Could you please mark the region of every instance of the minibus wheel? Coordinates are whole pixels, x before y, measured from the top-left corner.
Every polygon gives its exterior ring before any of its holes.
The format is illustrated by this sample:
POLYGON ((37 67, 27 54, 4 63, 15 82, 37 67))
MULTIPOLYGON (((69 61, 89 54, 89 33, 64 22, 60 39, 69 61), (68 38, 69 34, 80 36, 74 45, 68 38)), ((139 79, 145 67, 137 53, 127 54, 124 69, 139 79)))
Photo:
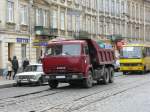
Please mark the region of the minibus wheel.
POLYGON ((129 73, 127 72, 123 72, 123 75, 127 75, 129 73))

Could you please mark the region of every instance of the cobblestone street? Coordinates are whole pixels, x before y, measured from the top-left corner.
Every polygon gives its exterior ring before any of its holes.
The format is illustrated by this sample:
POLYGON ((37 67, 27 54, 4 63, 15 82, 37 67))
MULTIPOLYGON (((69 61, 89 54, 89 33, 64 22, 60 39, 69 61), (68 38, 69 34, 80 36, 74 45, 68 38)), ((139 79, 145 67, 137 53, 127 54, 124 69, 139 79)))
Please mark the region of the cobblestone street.
POLYGON ((105 112, 109 112, 107 111, 116 112, 130 112, 128 111, 137 112, 148 112, 150 111, 149 106, 149 96, 150 92, 148 88, 149 88, 150 82, 150 74, 146 74, 148 75, 133 75, 121 76, 115 77, 115 83, 107 85, 95 85, 93 88, 87 89, 82 88, 78 87, 71 87, 66 84, 64 84, 60 85, 58 89, 50 90, 48 85, 42 86, 34 86, 30 87, 28 86, 18 87, 14 87, 10 88, 0 89, 0 112, 100 112, 98 111, 105 112))

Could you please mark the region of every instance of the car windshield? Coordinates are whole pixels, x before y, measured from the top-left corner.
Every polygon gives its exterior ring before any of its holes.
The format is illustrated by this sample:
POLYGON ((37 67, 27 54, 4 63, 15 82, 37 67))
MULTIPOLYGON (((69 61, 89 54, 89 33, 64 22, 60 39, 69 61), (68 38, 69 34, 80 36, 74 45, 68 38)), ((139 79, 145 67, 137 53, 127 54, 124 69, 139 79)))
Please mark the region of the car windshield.
POLYGON ((121 51, 120 58, 141 58, 142 56, 142 47, 137 47, 133 46, 135 47, 123 47, 123 49, 121 51))
POLYGON ((33 71, 38 72, 43 72, 42 65, 30 65, 26 67, 25 72, 29 72, 33 71))
POLYGON ((46 51, 46 55, 55 56, 61 55, 74 56, 79 56, 81 51, 80 44, 66 44, 64 45, 55 45, 48 47, 46 51))

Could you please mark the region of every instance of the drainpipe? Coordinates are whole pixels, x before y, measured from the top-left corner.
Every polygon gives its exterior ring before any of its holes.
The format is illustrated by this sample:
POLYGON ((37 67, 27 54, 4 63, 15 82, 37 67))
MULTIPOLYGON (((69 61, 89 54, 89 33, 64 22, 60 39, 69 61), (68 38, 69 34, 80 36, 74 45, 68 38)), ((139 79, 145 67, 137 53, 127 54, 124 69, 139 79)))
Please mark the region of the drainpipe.
POLYGON ((33 0, 30 0, 29 3, 29 59, 31 62, 31 53, 32 39, 32 19, 31 15, 32 17, 32 12, 33 0))

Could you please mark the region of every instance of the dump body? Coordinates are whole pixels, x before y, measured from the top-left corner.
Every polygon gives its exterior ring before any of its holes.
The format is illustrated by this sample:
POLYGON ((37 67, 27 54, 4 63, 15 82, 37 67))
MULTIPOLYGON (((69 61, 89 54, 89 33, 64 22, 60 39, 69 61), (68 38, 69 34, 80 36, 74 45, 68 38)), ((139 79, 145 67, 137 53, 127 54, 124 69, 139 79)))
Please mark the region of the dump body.
MULTIPOLYGON (((54 85, 55 85, 59 82, 69 82, 71 85, 73 81, 74 82, 78 81, 83 82, 89 78, 89 72, 92 77, 92 80, 98 80, 102 78, 104 76, 105 70, 106 69, 113 69, 114 59, 114 51, 109 49, 100 48, 98 44, 93 40, 89 39, 84 39, 86 40, 71 40, 53 41, 49 42, 45 55, 42 62, 43 62, 43 69, 46 75, 49 76, 49 84, 52 88, 51 84, 54 85)), ((107 71, 109 72, 109 70, 106 70, 107 71)))

